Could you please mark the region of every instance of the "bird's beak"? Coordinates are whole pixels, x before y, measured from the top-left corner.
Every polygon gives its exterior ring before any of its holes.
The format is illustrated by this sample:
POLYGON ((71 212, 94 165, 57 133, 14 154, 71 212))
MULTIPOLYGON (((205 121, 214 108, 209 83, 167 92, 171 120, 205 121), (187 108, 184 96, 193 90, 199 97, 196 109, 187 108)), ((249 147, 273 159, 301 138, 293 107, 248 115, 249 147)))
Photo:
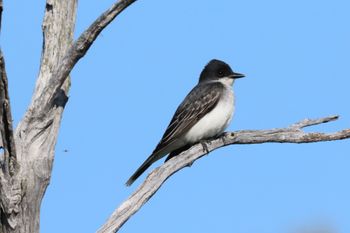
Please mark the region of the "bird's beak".
POLYGON ((243 74, 237 73, 233 73, 230 77, 230 78, 235 79, 242 78, 246 76, 243 74))

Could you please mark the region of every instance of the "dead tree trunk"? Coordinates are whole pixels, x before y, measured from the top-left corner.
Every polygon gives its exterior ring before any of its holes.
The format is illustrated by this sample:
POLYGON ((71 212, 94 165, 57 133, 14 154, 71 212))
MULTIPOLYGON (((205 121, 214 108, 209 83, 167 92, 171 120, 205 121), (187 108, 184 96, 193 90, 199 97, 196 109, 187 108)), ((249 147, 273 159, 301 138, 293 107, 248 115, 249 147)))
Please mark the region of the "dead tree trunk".
MULTIPOLYGON (((55 146, 62 116, 65 105, 68 99, 67 94, 70 84, 69 74, 79 59, 85 55, 91 45, 102 30, 121 12, 136 0, 120 0, 104 13, 81 35, 77 41, 73 43, 73 35, 76 16, 77 0, 46 0, 44 20, 42 24, 43 36, 43 45, 40 68, 32 100, 23 118, 13 133, 10 105, 7 86, 7 79, 4 58, 0 50, 0 137, 0 145, 3 150, 0 162, 1 167, 0 172, 0 232, 32 233, 39 232, 41 202, 50 180, 55 146)), ((0 0, 0 16, 3 9, 3 2, 0 0)))

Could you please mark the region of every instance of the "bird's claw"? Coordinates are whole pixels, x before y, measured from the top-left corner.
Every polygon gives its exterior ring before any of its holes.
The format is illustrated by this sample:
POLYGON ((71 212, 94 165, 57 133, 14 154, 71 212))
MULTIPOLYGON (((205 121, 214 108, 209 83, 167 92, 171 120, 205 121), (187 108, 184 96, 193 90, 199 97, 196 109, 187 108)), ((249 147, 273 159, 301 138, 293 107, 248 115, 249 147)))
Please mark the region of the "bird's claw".
POLYGON ((228 133, 230 132, 225 132, 221 134, 220 137, 224 145, 227 145, 227 142, 226 137, 234 137, 234 133, 232 132, 228 133))
POLYGON ((203 152, 208 153, 210 152, 208 148, 207 141, 204 140, 200 141, 200 142, 203 148, 203 152))

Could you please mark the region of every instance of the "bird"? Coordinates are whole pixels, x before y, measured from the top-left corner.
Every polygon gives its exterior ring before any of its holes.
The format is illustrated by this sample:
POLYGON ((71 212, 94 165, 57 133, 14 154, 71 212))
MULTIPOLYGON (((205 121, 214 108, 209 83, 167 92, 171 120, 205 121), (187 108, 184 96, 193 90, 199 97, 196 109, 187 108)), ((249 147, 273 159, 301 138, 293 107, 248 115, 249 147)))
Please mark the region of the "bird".
POLYGON ((221 135, 230 123, 235 110, 234 104, 235 100, 233 89, 233 85, 236 79, 245 77, 245 75, 240 73, 234 72, 228 64, 223 61, 216 59, 211 59, 203 69, 200 74, 198 83, 189 93, 178 107, 162 137, 158 144, 152 153, 127 181, 125 185, 129 186, 144 172, 155 162, 169 154, 168 158, 164 161, 166 162, 171 158, 177 155, 184 150, 197 143, 201 142, 204 149, 208 150, 204 141, 221 135))

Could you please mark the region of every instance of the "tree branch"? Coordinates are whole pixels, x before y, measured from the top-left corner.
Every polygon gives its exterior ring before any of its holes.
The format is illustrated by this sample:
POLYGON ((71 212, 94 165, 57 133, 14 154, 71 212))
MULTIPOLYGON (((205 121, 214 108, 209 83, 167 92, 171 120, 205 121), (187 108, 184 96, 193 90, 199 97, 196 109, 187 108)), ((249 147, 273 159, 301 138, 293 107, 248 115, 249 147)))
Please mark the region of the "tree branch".
MULTIPOLYGON (((3 150, 3 160, 0 159, 0 164, 2 171, 7 175, 11 176, 14 174, 16 167, 16 153, 15 142, 14 138, 12 117, 11 113, 10 100, 8 92, 8 82, 7 75, 5 67, 5 62, 3 54, 0 47, 0 146, 3 150)), ((1 29, 3 6, 3 2, 4 1, 0 0, 0 33, 1 29)))
POLYGON ((1 31, 2 19, 3 5, 3 0, 0 0, 0 33, 1 31))
MULTIPOLYGON (((268 130, 247 130, 225 133, 221 136, 215 139, 208 141, 207 145, 209 152, 219 148, 234 144, 256 144, 272 142, 283 143, 307 143, 325 141, 340 140, 350 138, 350 129, 346 129, 335 133, 325 133, 315 132, 309 133, 302 131, 302 128, 337 120, 339 116, 332 116, 318 119, 306 119, 291 125, 286 128, 279 128, 268 130)), ((113 213, 102 227, 98 231, 98 233, 109 233, 118 231, 124 223, 144 205, 157 191, 166 180, 173 174, 185 167, 190 166, 198 159, 206 154, 202 145, 198 143, 186 151, 182 152, 179 156, 176 156, 151 172, 146 179, 129 198, 120 205, 113 213)))
POLYGON ((41 112, 46 112, 52 105, 63 84, 71 71, 75 65, 86 53, 95 40, 101 32, 107 25, 113 21, 113 19, 136 0, 120 0, 113 4, 111 8, 106 11, 94 21, 88 29, 80 35, 78 39, 73 43, 66 53, 64 57, 60 60, 59 65, 55 66, 55 70, 53 71, 53 75, 54 79, 52 79, 42 92, 44 96, 40 98, 35 98, 33 102, 33 106, 40 107, 41 112))
POLYGON ((14 138, 11 112, 10 105, 10 101, 8 91, 8 83, 7 76, 5 68, 5 63, 3 55, 0 48, 0 139, 1 139, 0 143, 0 147, 2 147, 4 151, 3 161, 0 161, 1 169, 2 167, 3 172, 11 176, 14 174, 16 161, 16 152, 14 138))
MULTIPOLYGON (((6 232, 10 229, 12 230, 16 225, 16 217, 19 211, 20 195, 20 184, 16 178, 18 172, 17 159, 11 112, 9 95, 8 92, 8 81, 5 66, 5 61, 0 47, 0 150, 0 222, 0 232, 6 232)), ((1 30, 1 26, 3 7, 3 1, 0 0, 0 32, 1 30)))

